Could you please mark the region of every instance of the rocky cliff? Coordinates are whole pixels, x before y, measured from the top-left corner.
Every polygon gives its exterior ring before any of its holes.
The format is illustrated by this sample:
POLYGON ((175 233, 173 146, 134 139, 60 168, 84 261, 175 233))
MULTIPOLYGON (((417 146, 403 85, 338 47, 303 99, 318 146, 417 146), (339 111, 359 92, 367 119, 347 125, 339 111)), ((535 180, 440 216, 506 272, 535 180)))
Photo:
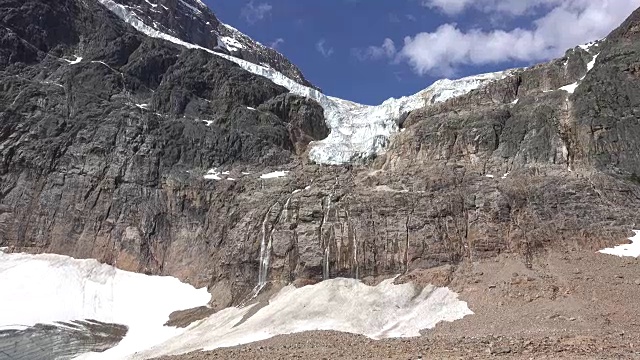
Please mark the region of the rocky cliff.
MULTIPOLYGON (((96 0, 0 0, 0 83, 0 245, 16 250, 56 253, 94 258, 127 270, 176 276, 197 286, 209 285, 215 308, 241 302, 256 289, 291 282, 307 283, 338 276, 368 279, 401 273, 411 277, 442 265, 454 265, 507 252, 518 254, 528 266, 535 266, 536 255, 552 248, 597 248, 622 242, 640 219, 640 170, 638 133, 640 37, 638 12, 601 43, 569 50, 563 58, 514 72, 467 94, 410 112, 400 123, 403 130, 392 137, 386 151, 364 165, 318 166, 306 160, 307 144, 329 136, 321 106, 209 52, 186 48, 138 33, 96 0)), ((199 38, 189 31, 174 34, 206 47, 215 46, 212 38, 199 38)), ((159 11, 190 5, 206 14, 195 2, 166 2, 151 7, 159 11)), ((208 21, 218 29, 212 13, 192 26, 208 21)), ((148 17, 169 29, 161 15, 148 17)))

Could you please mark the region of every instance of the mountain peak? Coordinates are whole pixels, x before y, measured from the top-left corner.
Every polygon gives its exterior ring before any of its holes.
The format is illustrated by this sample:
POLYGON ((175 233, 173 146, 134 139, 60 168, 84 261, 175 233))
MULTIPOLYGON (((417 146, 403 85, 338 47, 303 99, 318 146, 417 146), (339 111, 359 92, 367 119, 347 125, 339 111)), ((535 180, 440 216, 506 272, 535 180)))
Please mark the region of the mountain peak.
POLYGON ((201 0, 99 0, 109 8, 120 5, 126 8, 135 18, 154 30, 174 37, 191 44, 230 55, 237 58, 251 62, 258 65, 265 65, 283 74, 292 80, 302 85, 316 88, 304 76, 300 69, 280 53, 255 41, 232 26, 222 23, 208 7, 201 0))

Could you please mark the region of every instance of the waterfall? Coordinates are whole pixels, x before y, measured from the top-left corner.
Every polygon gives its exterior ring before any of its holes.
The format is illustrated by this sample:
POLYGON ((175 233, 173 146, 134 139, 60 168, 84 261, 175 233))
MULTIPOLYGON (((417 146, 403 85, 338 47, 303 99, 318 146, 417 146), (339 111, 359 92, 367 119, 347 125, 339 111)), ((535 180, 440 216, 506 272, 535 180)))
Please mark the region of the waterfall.
POLYGON ((275 204, 271 206, 265 215, 262 224, 262 235, 260 251, 260 256, 259 263, 260 263, 258 279, 258 283, 254 290, 254 297, 266 286, 268 278, 268 271, 270 263, 270 259, 272 250, 272 239, 273 225, 271 230, 267 236, 267 224, 269 219, 269 215, 274 206, 279 203, 275 203, 275 204))
POLYGON ((287 221, 288 219, 288 210, 290 202, 292 198, 292 196, 290 196, 287 200, 284 206, 282 215, 282 219, 283 221, 287 221))
POLYGON ((355 227, 353 230, 354 233, 353 238, 353 258, 355 270, 355 279, 359 279, 359 273, 358 254, 358 250, 357 237, 355 231, 355 227))
MULTIPOLYGON (((327 241, 323 241, 324 249, 323 272, 323 279, 326 280, 330 278, 330 239, 325 240, 327 241)), ((327 222, 331 206, 331 194, 327 198, 327 205, 326 210, 324 215, 323 224, 327 222)), ((322 225, 321 227, 321 237, 322 235, 322 225)))
POLYGON ((329 264, 330 258, 330 248, 328 243, 327 245, 324 252, 323 271, 323 279, 326 280, 330 279, 330 268, 329 264))

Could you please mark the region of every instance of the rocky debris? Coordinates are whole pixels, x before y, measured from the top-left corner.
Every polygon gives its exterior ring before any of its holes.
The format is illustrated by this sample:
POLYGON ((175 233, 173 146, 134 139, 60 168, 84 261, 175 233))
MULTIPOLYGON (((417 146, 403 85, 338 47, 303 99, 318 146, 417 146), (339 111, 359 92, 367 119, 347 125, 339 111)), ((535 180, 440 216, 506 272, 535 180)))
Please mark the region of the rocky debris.
POLYGON ((406 340, 388 340, 376 342, 349 334, 327 333, 310 333, 302 335, 285 336, 251 345, 202 353, 194 353, 178 356, 159 358, 163 360, 263 359, 273 358, 326 359, 427 359, 433 358, 444 359, 489 359, 502 358, 527 360, 532 358, 539 359, 605 359, 634 358, 640 354, 633 346, 639 340, 635 337, 631 339, 612 335, 604 337, 592 336, 563 336, 555 337, 523 338, 511 336, 479 337, 472 336, 453 339, 434 337, 406 340))
POLYGON ((396 284, 408 283, 409 282, 419 286, 425 286, 429 284, 439 287, 447 287, 452 280, 455 269, 455 267, 451 265, 444 265, 439 267, 428 269, 416 269, 400 276, 393 282, 396 284))

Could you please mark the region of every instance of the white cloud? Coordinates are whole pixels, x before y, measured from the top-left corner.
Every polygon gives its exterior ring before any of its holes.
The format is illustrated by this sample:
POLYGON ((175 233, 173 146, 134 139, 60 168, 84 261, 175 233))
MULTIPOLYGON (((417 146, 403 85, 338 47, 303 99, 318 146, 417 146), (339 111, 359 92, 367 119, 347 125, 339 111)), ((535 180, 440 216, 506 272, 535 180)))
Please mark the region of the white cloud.
MULTIPOLYGON (((422 0, 422 5, 431 8, 436 8, 449 15, 457 15, 470 8, 487 13, 499 13, 517 16, 541 10, 548 9, 563 5, 571 7, 581 7, 590 0, 422 0)), ((591 0, 592 3, 600 0, 591 0)))
POLYGON ((364 61, 364 60, 385 58, 390 58, 394 57, 397 52, 394 41, 386 37, 381 46, 370 46, 365 49, 353 49, 352 54, 360 60, 364 61))
POLYGON ((640 6, 640 0, 423 0, 425 6, 436 7, 449 14, 458 14, 470 8, 494 15, 498 13, 509 16, 517 16, 544 8, 530 29, 494 30, 489 31, 477 30, 462 31, 456 24, 444 24, 433 32, 425 32, 406 37, 401 49, 397 51, 384 51, 396 48, 388 45, 394 42, 387 38, 381 47, 371 47, 370 54, 384 54, 387 58, 407 62, 419 74, 443 75, 448 76, 455 75, 457 68, 467 65, 479 65, 512 61, 532 62, 545 60, 560 56, 570 47, 604 37, 621 23, 634 10, 640 6))
POLYGON ((270 13, 273 8, 271 4, 265 3, 261 3, 256 5, 253 0, 243 7, 241 11, 241 15, 248 23, 253 24, 263 19, 270 13))
POLYGON ((282 44, 285 42, 283 38, 277 38, 277 39, 270 43, 269 46, 270 47, 274 49, 276 49, 282 44))
POLYGON ((320 39, 316 44, 316 49, 323 57, 327 58, 333 55, 334 51, 335 50, 331 47, 327 47, 326 44, 326 40, 324 39, 320 39))

